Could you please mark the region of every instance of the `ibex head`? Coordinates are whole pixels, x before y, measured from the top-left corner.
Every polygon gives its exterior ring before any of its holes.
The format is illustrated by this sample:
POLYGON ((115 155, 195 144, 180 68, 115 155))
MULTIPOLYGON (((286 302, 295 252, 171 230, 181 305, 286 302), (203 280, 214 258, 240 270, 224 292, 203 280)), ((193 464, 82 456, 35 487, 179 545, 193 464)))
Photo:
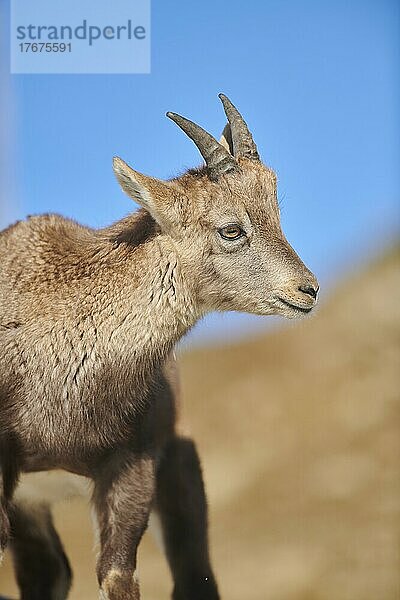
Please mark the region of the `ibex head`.
POLYGON ((275 314, 293 318, 309 313, 316 303, 318 284, 316 278, 306 267, 286 239, 281 229, 276 187, 276 177, 273 171, 262 164, 251 134, 242 116, 226 96, 219 94, 228 120, 220 142, 195 123, 174 113, 166 113, 196 144, 206 163, 204 168, 191 171, 178 178, 165 182, 141 174, 133 170, 119 158, 114 158, 114 171, 124 191, 151 213, 160 226, 162 234, 169 237, 178 254, 182 270, 192 283, 200 310, 235 310, 264 315, 275 314))

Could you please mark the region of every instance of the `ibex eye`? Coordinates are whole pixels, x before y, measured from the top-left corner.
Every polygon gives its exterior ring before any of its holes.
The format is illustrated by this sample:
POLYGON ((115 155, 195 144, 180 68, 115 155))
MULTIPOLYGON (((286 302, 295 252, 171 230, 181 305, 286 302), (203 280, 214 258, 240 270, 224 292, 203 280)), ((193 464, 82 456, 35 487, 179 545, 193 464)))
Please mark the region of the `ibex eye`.
POLYGON ((231 224, 233 225, 228 225, 219 229, 218 231, 220 235, 223 239, 230 240, 236 240, 243 236, 244 235, 244 231, 242 229, 239 225, 231 224))

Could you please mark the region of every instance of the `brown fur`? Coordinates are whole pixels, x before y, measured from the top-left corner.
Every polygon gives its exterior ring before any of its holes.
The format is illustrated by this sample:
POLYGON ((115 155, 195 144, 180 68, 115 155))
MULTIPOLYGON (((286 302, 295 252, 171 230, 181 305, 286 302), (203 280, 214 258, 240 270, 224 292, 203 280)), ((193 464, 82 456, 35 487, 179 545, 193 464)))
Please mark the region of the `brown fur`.
POLYGON ((55 600, 55 598, 65 598, 69 590, 71 582, 71 571, 68 560, 64 552, 59 538, 54 528, 49 508, 43 504, 39 506, 21 503, 13 506, 10 512, 12 534, 11 547, 16 567, 16 576, 21 594, 21 600, 55 600))
MULTIPOLYGON (((173 402, 163 367, 176 342, 209 310, 238 310, 268 315, 298 316, 314 307, 317 284, 281 232, 274 173, 259 162, 238 156, 234 170, 210 179, 208 169, 188 173, 167 183, 136 173, 120 159, 114 160, 114 170, 122 188, 146 209, 98 232, 56 215, 33 216, 0 234, 0 434, 2 481, 0 539, 3 548, 8 534, 7 516, 18 472, 61 468, 94 480, 94 504, 99 522, 101 549, 98 564, 98 578, 103 599, 139 598, 139 588, 132 575, 136 565, 136 550, 146 525, 156 487, 167 495, 159 499, 171 566, 178 579, 174 598, 192 597, 202 577, 210 578, 201 598, 217 598, 216 586, 208 563, 204 495, 196 452, 174 438, 173 402), (164 476, 171 470, 169 477, 181 490, 184 499, 189 487, 197 488, 199 533, 192 533, 201 551, 194 554, 192 568, 179 555, 174 537, 179 536, 171 511, 172 491, 164 476), (233 223, 243 232, 237 240, 227 240, 220 232, 233 223), (168 455, 176 469, 183 469, 183 479, 162 461, 168 455), (160 459, 157 485, 156 466, 160 459)), ((196 518, 187 501, 176 517, 195 525, 196 518)))
POLYGON ((205 598, 212 600, 218 600, 217 586, 210 565, 208 551, 207 528, 207 506, 199 459, 193 442, 188 439, 176 437, 169 442, 164 449, 157 473, 157 481, 156 508, 161 518, 167 557, 172 571, 175 575, 175 587, 173 593, 173 600, 183 600, 187 598, 198 600, 205 598))

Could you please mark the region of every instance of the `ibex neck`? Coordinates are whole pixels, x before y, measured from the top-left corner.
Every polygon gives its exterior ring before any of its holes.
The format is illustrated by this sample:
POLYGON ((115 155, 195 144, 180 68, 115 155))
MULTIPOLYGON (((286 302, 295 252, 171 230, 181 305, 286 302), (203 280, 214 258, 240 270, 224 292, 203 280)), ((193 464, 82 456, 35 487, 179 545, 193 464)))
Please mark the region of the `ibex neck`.
POLYGON ((115 301, 113 307, 114 320, 112 337, 115 341, 131 351, 137 356, 142 354, 160 357, 165 356, 171 348, 195 323, 201 316, 196 309, 190 283, 185 280, 177 253, 170 240, 160 234, 133 251, 127 249, 123 258, 124 268, 123 277, 118 271, 112 275, 115 301))

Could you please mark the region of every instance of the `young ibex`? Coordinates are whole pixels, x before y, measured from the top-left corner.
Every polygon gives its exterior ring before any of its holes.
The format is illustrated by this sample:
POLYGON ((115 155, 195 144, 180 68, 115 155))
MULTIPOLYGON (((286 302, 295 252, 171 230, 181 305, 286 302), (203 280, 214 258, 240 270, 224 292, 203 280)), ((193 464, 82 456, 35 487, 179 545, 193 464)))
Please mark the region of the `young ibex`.
MULTIPOLYGON (((175 582, 175 600, 215 599, 219 597, 207 554, 205 501, 197 456, 191 442, 177 437, 174 430, 174 400, 166 370, 175 343, 208 311, 231 310, 267 315, 276 314, 292 318, 309 313, 316 303, 318 283, 286 240, 281 230, 274 172, 263 165, 247 125, 231 101, 220 95, 228 121, 221 144, 196 124, 176 114, 166 113, 194 142, 205 160, 205 166, 166 182, 137 173, 119 158, 114 158, 114 172, 124 191, 145 209, 97 232, 56 215, 35 216, 6 229, 0 236, 0 437, 2 488, 1 492, 0 543, 4 550, 11 529, 15 554, 20 565, 29 552, 18 540, 29 528, 29 515, 12 502, 19 473, 60 468, 93 480, 93 503, 99 526, 100 548, 97 570, 101 598, 110 600, 139 599, 139 585, 135 574, 137 549, 153 505, 159 511, 167 554, 175 582)), ((19 577, 23 599, 65 598, 67 586, 57 581, 37 592, 24 589, 24 572, 19 577)))

